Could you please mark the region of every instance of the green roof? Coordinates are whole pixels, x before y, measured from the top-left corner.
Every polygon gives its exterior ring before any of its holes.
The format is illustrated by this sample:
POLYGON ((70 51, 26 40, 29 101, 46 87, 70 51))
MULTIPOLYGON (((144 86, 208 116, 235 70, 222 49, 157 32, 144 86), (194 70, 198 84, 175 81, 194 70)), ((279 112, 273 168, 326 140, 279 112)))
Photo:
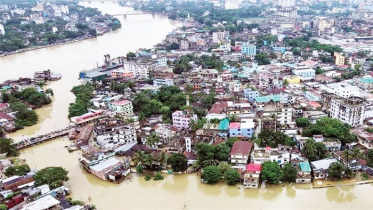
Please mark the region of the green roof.
POLYGON ((274 96, 268 95, 270 96, 260 96, 255 98, 255 101, 259 103, 266 103, 270 101, 271 99, 274 103, 275 102, 281 101, 281 95, 272 95, 274 96))
POLYGON ((300 162, 299 164, 302 171, 305 172, 311 172, 311 168, 309 162, 300 162))
POLYGON ((229 126, 229 119, 226 118, 224 119, 221 121, 220 120, 219 126, 219 130, 228 130, 229 126))
POLYGON ((281 95, 274 95, 273 94, 272 99, 274 102, 281 101, 281 95))
POLYGON ((361 78, 360 81, 366 83, 373 83, 373 78, 371 77, 367 78, 361 78))

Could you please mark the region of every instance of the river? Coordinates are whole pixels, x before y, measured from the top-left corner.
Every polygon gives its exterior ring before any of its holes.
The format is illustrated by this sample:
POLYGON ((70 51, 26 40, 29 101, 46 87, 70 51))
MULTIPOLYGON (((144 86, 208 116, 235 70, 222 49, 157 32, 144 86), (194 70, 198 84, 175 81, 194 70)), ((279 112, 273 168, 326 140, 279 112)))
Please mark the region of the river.
MULTIPOLYGON (((198 175, 166 175, 163 181, 146 181, 141 177, 134 175, 131 181, 126 181, 118 185, 103 181, 87 173, 78 166, 78 159, 81 155, 79 150, 69 154, 64 147, 70 143, 67 139, 60 139, 26 149, 21 152, 21 158, 25 159, 32 168, 39 169, 49 166, 61 166, 68 170, 70 179, 68 183, 72 191, 72 198, 95 204, 98 209, 118 210, 123 209, 372 209, 371 199, 372 185, 361 185, 353 187, 339 187, 319 189, 310 189, 310 185, 274 186, 268 186, 268 189, 240 189, 222 184, 211 185, 201 184, 198 175), (91 202, 87 199, 91 197, 91 202)), ((10 136, 18 139, 23 135, 33 135, 42 134, 52 130, 65 127, 68 123, 67 117, 67 105, 75 99, 69 91, 72 86, 79 84, 77 77, 80 70, 93 68, 97 62, 102 62, 103 54, 110 53, 113 57, 126 54, 129 49, 133 51, 140 47, 150 47, 163 39, 163 37, 179 24, 160 17, 152 18, 150 14, 141 16, 129 16, 127 20, 120 19, 122 23, 122 29, 93 39, 75 43, 32 51, 0 58, 1 81, 22 76, 32 76, 34 71, 49 69, 63 74, 63 79, 48 85, 55 91, 55 97, 52 105, 37 110, 40 120, 38 124, 20 131, 10 136)), ((120 7, 111 3, 85 4, 98 8, 104 12, 120 13, 131 9, 120 7)))
MULTIPOLYGON (((91 39, 64 45, 55 46, 27 52, 12 55, 0 58, 0 71, 2 74, 0 78, 0 82, 10 79, 16 79, 20 77, 32 77, 34 72, 49 69, 53 72, 57 72, 62 73, 62 80, 50 83, 48 86, 54 90, 55 96, 52 105, 41 108, 36 111, 40 119, 37 125, 27 127, 21 131, 8 135, 16 141, 22 140, 22 135, 30 137, 66 127, 69 123, 67 117, 68 107, 70 103, 74 101, 74 96, 69 90, 75 85, 79 85, 78 77, 81 70, 87 70, 103 64, 103 54, 110 54, 112 58, 120 56, 126 55, 128 51, 135 51, 139 48, 150 48, 164 39, 167 34, 181 24, 167 19, 167 18, 158 16, 154 17, 150 14, 138 15, 128 16, 126 20, 121 16, 116 17, 122 22, 122 28, 114 32, 110 33, 91 39)), ((123 14, 134 9, 125 7, 110 3, 80 3, 84 6, 96 7, 104 13, 113 14, 123 14)))

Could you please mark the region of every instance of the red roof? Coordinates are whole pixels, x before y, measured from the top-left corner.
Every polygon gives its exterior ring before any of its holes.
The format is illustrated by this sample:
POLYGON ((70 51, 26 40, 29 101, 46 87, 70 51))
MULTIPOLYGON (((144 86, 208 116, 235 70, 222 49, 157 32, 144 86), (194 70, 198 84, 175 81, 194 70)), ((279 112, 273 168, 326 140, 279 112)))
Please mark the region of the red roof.
POLYGON ((0 103, 0 108, 6 107, 8 104, 6 103, 0 103))
POLYGON ((234 122, 230 123, 229 129, 240 129, 240 123, 238 122, 234 122))
POLYGON ((0 112, 0 119, 5 119, 10 121, 14 120, 12 117, 2 112, 0 112))
POLYGON ((251 164, 247 165, 246 170, 248 172, 255 172, 259 171, 260 173, 261 169, 261 164, 257 164, 249 163, 251 164))
POLYGON ((236 142, 235 142, 231 150, 230 155, 249 155, 251 151, 253 144, 251 142, 243 141, 238 141, 236 142))

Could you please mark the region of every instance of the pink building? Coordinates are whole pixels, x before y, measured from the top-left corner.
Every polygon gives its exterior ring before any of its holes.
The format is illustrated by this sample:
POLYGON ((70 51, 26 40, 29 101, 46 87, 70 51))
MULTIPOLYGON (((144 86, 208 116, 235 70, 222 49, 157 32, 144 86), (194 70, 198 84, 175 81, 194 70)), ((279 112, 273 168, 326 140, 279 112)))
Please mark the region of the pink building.
POLYGON ((195 121, 197 121, 198 118, 196 114, 192 114, 182 111, 176 111, 172 114, 172 118, 173 124, 174 126, 180 128, 187 128, 191 127, 189 125, 192 120, 195 121))

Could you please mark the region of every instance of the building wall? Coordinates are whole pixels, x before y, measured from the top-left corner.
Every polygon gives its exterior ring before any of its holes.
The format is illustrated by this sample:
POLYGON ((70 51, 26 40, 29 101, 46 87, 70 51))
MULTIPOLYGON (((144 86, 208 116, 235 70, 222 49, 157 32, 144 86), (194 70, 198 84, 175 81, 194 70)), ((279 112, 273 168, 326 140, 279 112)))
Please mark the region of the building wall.
POLYGON ((352 126, 356 126, 364 124, 363 123, 364 117, 364 113, 365 105, 363 104, 352 106, 347 105, 349 104, 343 104, 336 100, 332 99, 331 104, 330 113, 330 117, 333 118, 341 120, 342 122, 352 126))

